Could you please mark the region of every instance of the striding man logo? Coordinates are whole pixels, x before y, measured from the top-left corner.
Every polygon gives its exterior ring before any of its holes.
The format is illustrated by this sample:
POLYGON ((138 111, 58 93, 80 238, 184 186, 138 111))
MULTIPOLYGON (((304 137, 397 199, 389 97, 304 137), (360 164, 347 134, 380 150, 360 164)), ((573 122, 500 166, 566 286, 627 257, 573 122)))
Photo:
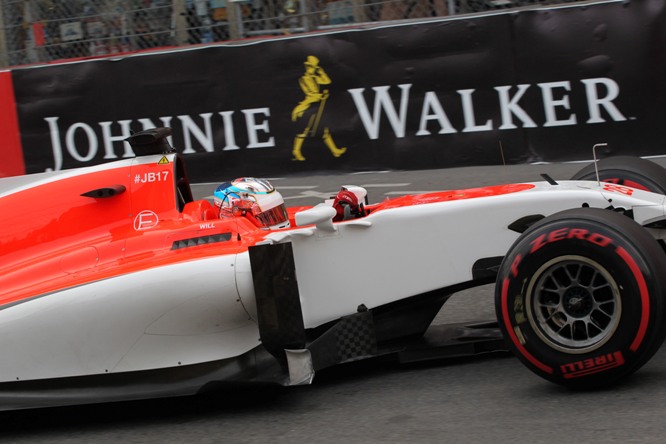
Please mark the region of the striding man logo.
POLYGON ((305 124, 304 130, 295 137, 292 153, 294 161, 306 161, 301 151, 306 138, 315 138, 319 133, 324 143, 334 157, 339 157, 347 151, 345 147, 337 147, 329 130, 322 118, 327 100, 329 96, 329 90, 325 87, 331 84, 331 80, 319 63, 319 59, 309 54, 305 62, 305 72, 299 80, 299 84, 304 94, 304 99, 296 105, 292 112, 292 121, 296 122, 302 120, 305 124))

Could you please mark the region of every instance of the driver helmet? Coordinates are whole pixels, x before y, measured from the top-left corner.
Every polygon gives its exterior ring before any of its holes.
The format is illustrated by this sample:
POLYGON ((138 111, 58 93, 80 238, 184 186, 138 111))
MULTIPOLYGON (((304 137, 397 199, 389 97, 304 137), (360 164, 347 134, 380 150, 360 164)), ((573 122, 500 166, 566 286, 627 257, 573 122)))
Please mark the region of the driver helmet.
POLYGON ((251 220, 254 224, 263 229, 276 229, 289 227, 290 225, 283 197, 271 184, 268 180, 248 177, 244 177, 220 184, 214 192, 214 203, 220 210, 219 217, 244 216, 251 220))

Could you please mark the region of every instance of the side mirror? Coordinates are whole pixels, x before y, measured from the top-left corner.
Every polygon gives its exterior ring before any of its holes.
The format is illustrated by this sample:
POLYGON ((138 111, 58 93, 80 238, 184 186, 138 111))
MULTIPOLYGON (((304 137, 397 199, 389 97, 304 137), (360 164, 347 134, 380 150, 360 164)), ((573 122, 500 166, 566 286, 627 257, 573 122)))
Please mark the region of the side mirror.
POLYGON ((123 185, 112 185, 112 186, 95 189, 89 191, 81 194, 81 196, 85 197, 98 198, 107 198, 115 196, 120 194, 126 191, 126 187, 123 185))
POLYGON ((295 220, 297 226, 315 225, 317 229, 324 231, 331 232, 336 231, 331 219, 337 214, 336 210, 332 207, 324 204, 320 204, 310 209, 296 213, 295 220))

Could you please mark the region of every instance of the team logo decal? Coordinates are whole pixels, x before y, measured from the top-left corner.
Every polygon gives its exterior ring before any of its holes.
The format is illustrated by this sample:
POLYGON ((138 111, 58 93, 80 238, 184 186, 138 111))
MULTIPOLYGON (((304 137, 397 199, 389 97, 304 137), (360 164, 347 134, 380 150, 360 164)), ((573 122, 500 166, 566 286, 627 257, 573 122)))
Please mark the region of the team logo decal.
POLYGON ((158 225, 159 221, 158 217, 156 213, 150 210, 145 210, 137 214, 134 220, 134 229, 138 231, 142 231, 147 230, 153 228, 158 225))

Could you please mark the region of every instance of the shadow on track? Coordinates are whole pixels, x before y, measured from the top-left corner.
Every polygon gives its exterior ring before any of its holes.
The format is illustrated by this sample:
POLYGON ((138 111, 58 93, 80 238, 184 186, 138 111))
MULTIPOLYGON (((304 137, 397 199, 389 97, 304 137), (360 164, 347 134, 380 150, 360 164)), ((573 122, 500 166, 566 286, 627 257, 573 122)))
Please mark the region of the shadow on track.
POLYGON ((21 410, 0 412, 0 435, 5 440, 33 439, 37 442, 49 442, 49 437, 60 436, 85 436, 115 429, 135 429, 158 428, 196 422, 214 421, 220 418, 231 419, 263 414, 270 415, 271 411, 295 411, 306 410, 314 396, 326 391, 347 389, 366 384, 391 374, 395 375, 404 372, 419 372, 438 367, 444 368, 449 366, 500 358, 507 354, 494 354, 469 358, 438 360, 418 363, 402 364, 392 357, 382 357, 345 364, 318 372, 313 385, 306 386, 286 387, 270 384, 223 385, 214 390, 200 395, 159 399, 21 410))

